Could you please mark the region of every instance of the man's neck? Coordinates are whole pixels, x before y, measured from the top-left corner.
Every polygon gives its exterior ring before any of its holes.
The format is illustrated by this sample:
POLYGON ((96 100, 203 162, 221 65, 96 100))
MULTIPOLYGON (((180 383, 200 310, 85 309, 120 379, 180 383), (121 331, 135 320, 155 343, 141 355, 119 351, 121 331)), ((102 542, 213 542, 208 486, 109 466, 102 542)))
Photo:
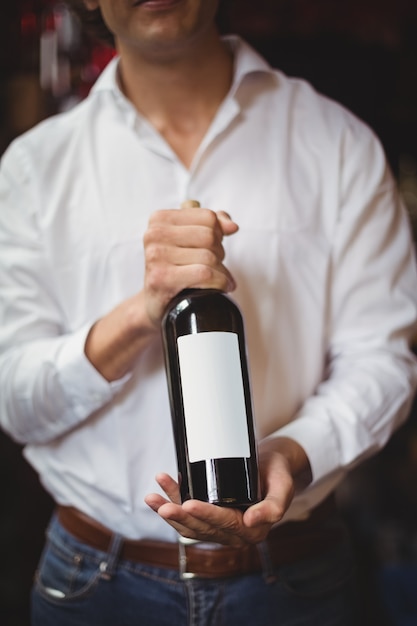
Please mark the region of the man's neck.
POLYGON ((215 32, 209 34, 202 45, 193 47, 190 51, 165 59, 148 57, 135 50, 120 48, 120 78, 123 91, 141 114, 145 116, 170 145, 184 164, 189 167, 196 151, 219 107, 230 89, 233 71, 233 61, 231 53, 215 32))

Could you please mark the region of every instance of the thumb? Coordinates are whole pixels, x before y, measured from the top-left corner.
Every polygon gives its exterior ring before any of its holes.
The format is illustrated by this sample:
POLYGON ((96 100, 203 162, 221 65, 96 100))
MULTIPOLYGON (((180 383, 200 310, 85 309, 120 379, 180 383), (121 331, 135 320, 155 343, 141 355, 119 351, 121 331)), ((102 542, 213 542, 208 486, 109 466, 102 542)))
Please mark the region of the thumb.
POLYGON ((238 224, 232 220, 231 216, 227 213, 223 211, 218 211, 217 216, 224 236, 230 235, 236 233, 239 229, 238 224))
POLYGON ((286 504, 280 496, 275 496, 267 495, 265 499, 246 510, 244 514, 243 519, 245 526, 252 528, 259 527, 267 525, 271 526, 281 520, 286 510, 286 504))

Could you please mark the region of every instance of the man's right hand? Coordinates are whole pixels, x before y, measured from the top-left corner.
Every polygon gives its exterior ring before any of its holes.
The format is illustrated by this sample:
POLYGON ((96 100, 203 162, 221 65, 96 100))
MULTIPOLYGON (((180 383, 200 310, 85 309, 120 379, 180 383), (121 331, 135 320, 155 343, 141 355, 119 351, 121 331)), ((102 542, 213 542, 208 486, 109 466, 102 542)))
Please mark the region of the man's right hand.
POLYGON ((145 277, 144 292, 147 311, 149 318, 154 325, 159 327, 164 312, 169 302, 177 293, 186 288, 213 288, 228 292, 232 291, 235 287, 234 279, 223 263, 225 254, 222 242, 224 236, 234 234, 238 229, 238 225, 224 212, 216 213, 208 209, 200 208, 184 208, 180 210, 175 209, 158 211, 151 216, 147 230, 144 236, 145 260, 145 277))
POLYGON ((117 380, 129 372, 144 349, 159 337, 160 324, 165 310, 172 297, 185 288, 215 288, 228 292, 235 288, 234 280, 224 265, 223 237, 235 233, 239 228, 226 213, 197 208, 159 210, 151 216, 144 238, 145 260, 145 271, 144 288, 138 293, 122 303, 95 323, 90 330, 85 345, 85 354, 97 370, 109 381, 117 380))

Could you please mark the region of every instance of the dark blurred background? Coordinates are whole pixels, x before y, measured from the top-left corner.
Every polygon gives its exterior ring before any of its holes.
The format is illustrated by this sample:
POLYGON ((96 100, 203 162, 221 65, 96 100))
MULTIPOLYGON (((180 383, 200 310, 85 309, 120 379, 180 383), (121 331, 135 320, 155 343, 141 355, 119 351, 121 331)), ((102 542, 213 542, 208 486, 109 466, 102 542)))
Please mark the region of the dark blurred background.
MULTIPOLYGON (((417 0, 223 0, 220 25, 223 30, 237 32, 245 37, 277 67, 289 74, 307 79, 320 91, 344 104, 371 126, 381 139, 410 215, 414 235, 417 240, 417 0)), ((417 626, 417 408, 413 407, 408 421, 395 435, 383 451, 357 468, 338 490, 339 505, 350 527, 358 558, 361 594, 365 610, 365 625, 392 626, 417 626)), ((44 118, 69 108, 85 97, 102 69, 113 55, 113 51, 90 40, 83 34, 63 3, 55 0, 14 0, 0 5, 0 156, 14 138, 44 118)), ((44 531, 52 509, 52 501, 40 486, 35 474, 22 458, 21 448, 0 431, 0 626, 29 626, 28 611, 29 591, 44 537, 44 531)))

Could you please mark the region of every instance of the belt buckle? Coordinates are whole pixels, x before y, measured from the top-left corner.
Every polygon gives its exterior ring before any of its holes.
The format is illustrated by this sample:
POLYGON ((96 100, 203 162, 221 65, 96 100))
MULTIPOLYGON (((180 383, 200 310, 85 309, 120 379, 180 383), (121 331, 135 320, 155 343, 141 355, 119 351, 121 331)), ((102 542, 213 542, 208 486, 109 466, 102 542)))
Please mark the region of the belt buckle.
POLYGON ((187 558, 186 547, 190 545, 194 545, 201 542, 196 540, 179 535, 178 537, 179 555, 179 571, 180 579, 184 581, 193 579, 198 577, 198 574, 191 572, 187 571, 187 558))

